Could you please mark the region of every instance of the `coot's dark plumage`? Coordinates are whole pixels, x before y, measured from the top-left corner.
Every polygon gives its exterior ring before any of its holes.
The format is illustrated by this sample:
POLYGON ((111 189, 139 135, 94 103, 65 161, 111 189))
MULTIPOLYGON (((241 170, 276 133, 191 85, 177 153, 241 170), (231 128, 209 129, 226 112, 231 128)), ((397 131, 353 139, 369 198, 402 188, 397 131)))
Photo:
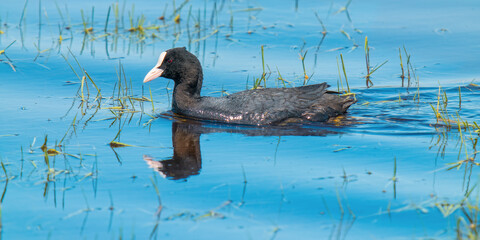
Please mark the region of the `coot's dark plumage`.
POLYGON ((343 114, 355 102, 353 98, 327 93, 328 84, 324 83, 292 88, 268 88, 242 91, 223 97, 204 97, 200 96, 203 78, 201 65, 197 58, 184 48, 174 48, 168 50, 160 55, 157 65, 146 75, 144 82, 148 82, 160 76, 174 80, 173 102, 172 107, 173 112, 195 118, 230 123, 254 125, 265 125, 282 123, 292 119, 314 121, 326 121, 330 118, 343 114))

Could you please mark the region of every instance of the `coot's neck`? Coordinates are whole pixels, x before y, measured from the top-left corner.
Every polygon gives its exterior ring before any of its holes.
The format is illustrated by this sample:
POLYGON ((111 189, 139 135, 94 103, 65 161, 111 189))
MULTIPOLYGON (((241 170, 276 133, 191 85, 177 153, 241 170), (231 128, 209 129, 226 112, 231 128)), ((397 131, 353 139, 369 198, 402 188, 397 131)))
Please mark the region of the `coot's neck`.
POLYGON ((194 72, 190 70, 189 73, 182 76, 175 80, 175 84, 173 92, 172 110, 177 113, 185 113, 189 109, 196 106, 201 97, 200 96, 201 89, 203 80, 203 74, 201 68, 194 72))

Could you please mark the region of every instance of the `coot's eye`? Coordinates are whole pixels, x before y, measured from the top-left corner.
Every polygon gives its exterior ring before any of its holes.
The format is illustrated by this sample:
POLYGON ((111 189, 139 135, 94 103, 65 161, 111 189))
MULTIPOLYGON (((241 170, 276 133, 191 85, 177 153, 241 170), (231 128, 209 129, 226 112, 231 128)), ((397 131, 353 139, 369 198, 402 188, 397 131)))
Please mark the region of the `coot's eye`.
POLYGON ((173 59, 169 59, 168 62, 168 63, 172 63, 173 61, 173 59))

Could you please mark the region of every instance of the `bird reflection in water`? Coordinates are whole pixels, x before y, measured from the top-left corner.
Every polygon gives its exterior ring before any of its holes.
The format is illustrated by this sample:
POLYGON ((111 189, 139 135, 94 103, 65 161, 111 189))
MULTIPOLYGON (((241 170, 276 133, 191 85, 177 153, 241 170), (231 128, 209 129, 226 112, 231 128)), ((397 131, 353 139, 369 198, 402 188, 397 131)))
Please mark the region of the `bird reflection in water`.
POLYGON ((186 123, 176 121, 172 123, 172 134, 173 154, 172 158, 166 160, 158 161, 147 155, 144 155, 143 158, 151 168, 158 172, 162 176, 173 180, 184 179, 192 175, 198 175, 201 168, 201 157, 199 139, 201 134, 196 129, 197 125, 186 123))
POLYGON ((202 161, 199 138, 201 134, 216 133, 224 132, 241 134, 249 136, 323 136, 333 134, 341 134, 342 128, 327 124, 306 126, 301 124, 295 125, 258 127, 254 126, 230 125, 226 124, 208 123, 187 119, 178 119, 176 115, 174 122, 172 122, 172 135, 173 155, 170 159, 158 161, 148 155, 143 155, 143 160, 152 168, 164 177, 173 180, 187 179, 190 176, 199 174, 202 166, 202 161))

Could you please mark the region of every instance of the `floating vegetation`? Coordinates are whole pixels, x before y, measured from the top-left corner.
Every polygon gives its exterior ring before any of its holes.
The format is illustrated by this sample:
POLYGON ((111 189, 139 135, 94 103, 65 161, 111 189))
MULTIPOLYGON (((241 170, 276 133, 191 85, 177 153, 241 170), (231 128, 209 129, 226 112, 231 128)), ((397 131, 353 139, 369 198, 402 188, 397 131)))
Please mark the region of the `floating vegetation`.
POLYGON ((350 5, 352 1, 353 0, 347 0, 349 1, 336 12, 335 13, 335 14, 339 14, 340 13, 345 12, 345 14, 349 22, 352 22, 352 20, 349 13, 348 8, 350 5))
POLYGON ((113 141, 109 143, 110 147, 114 148, 127 147, 131 147, 134 145, 131 145, 119 142, 113 141))
POLYGON ((15 66, 14 66, 12 61, 8 56, 5 51, 17 41, 15 40, 8 45, 4 49, 0 50, 0 57, 3 56, 5 56, 6 59, 0 59, 0 62, 7 64, 11 67, 14 72, 16 72, 15 66))
POLYGON ((94 7, 92 7, 92 13, 91 11, 92 20, 90 24, 90 28, 88 25, 89 25, 88 21, 84 15, 84 12, 82 8, 81 10, 81 15, 82 19, 83 31, 81 31, 85 34, 93 34, 93 30, 94 16, 94 7))
POLYGON ((479 152, 477 149, 477 145, 480 135, 475 133, 478 129, 478 125, 475 120, 468 120, 461 116, 460 112, 461 108, 460 102, 461 100, 461 91, 458 92, 458 100, 459 104, 457 105, 449 104, 449 99, 446 91, 439 85, 437 96, 436 106, 430 104, 434 114, 436 122, 433 124, 437 132, 437 139, 433 145, 438 146, 438 151, 437 156, 446 157, 446 149, 449 142, 449 139, 456 140, 457 144, 456 145, 458 152, 456 160, 449 159, 449 162, 446 166, 446 170, 460 170, 460 168, 464 167, 463 181, 462 188, 467 194, 472 188, 470 182, 474 167, 476 167, 480 165, 476 160, 476 157, 479 152), (458 106, 457 110, 453 107, 458 106))
POLYGON ((459 127, 460 129, 471 130, 474 132, 478 132, 478 125, 474 120, 471 124, 466 120, 462 120, 459 114, 461 107, 461 93, 459 88, 459 96, 458 100, 459 104, 458 110, 453 114, 449 113, 448 106, 448 97, 445 91, 439 86, 438 90, 436 106, 430 105, 435 115, 436 123, 446 127, 449 130, 453 128, 459 127))

